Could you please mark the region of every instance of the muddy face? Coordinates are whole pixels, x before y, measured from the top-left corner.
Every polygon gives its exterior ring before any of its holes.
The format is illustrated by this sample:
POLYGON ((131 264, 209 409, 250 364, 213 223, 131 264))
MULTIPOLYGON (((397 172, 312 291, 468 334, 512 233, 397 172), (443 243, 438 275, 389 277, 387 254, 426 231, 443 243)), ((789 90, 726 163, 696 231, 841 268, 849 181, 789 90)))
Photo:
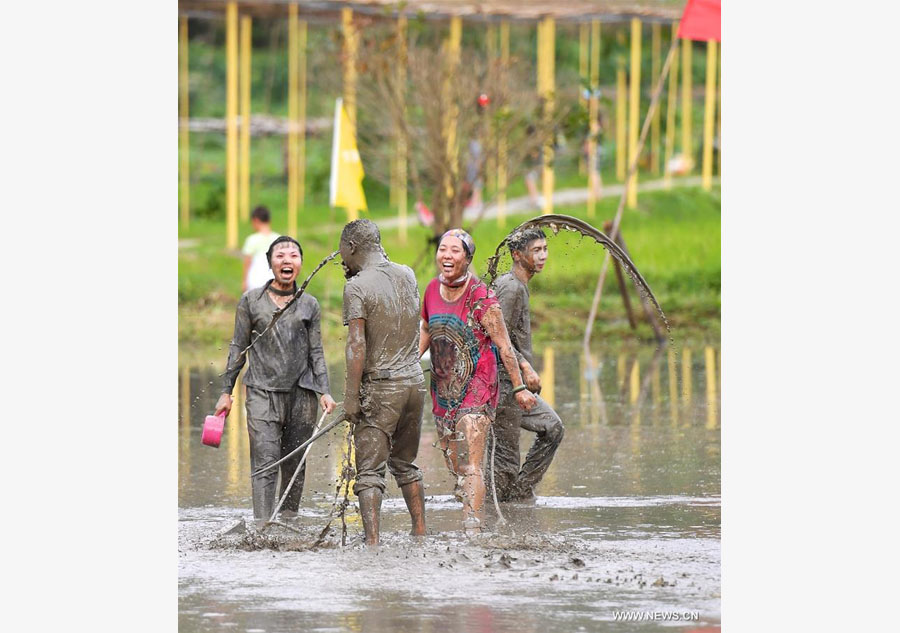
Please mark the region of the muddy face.
POLYGON ((546 239, 539 239, 529 242, 524 251, 513 251, 513 259, 518 263, 530 274, 536 274, 542 271, 546 263, 548 256, 548 248, 546 239))
POLYGON ((276 246, 272 254, 270 265, 276 282, 281 285, 286 286, 291 286, 296 279, 302 266, 302 258, 296 245, 292 243, 286 242, 276 246))
POLYGON ((342 267, 344 272, 345 278, 349 279, 359 272, 359 266, 355 256, 354 250, 349 242, 341 240, 339 248, 339 252, 342 259, 342 267))
POLYGON ((465 273, 468 268, 470 262, 462 241, 458 237, 448 236, 441 241, 437 251, 436 260, 438 268, 447 280, 457 279, 465 273))

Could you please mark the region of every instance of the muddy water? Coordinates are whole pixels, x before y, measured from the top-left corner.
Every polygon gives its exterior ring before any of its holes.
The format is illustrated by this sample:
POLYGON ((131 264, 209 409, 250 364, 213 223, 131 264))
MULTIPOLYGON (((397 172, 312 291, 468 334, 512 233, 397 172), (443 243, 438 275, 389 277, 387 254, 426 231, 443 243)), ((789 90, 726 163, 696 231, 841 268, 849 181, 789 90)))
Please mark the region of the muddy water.
MULTIPOLYGON (((217 366, 180 368, 179 471, 179 621, 181 630, 298 631, 504 631, 685 630, 718 625, 720 617, 720 441, 718 348, 698 347, 655 354, 652 348, 629 352, 594 351, 590 359, 571 348, 535 346, 546 399, 552 402, 566 425, 566 436, 532 503, 500 506, 509 523, 501 527, 488 507, 488 535, 468 541, 460 532, 460 505, 451 496, 453 484, 440 455, 428 407, 418 461, 425 474, 428 538, 416 544, 407 535, 410 523, 398 488, 390 481, 382 513, 383 546, 375 553, 360 546, 362 527, 356 515, 348 516, 348 547, 340 547, 340 522, 319 549, 307 549, 326 523, 342 458, 343 432, 338 429, 312 446, 301 513, 291 531, 276 527, 261 538, 251 525, 244 534, 222 535, 242 519, 250 522, 249 448, 242 402, 237 402, 218 450, 200 444, 200 428, 217 397, 217 366), (621 611, 641 612, 633 616, 656 620, 617 621, 621 611)), ((332 383, 339 384, 343 365, 329 366, 332 383)), ((523 433, 522 451, 530 446, 531 434, 523 433)))

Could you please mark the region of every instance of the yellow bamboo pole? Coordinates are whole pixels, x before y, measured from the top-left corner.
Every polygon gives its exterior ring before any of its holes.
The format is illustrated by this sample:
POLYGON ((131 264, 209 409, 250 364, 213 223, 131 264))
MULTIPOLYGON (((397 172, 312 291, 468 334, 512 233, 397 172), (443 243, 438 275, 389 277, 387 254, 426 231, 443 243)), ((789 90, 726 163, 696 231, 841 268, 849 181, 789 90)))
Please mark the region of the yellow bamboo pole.
MULTIPOLYGON (((545 129, 551 128, 554 106, 555 43, 555 20, 551 17, 546 17, 539 24, 538 41, 538 69, 539 93, 543 101, 545 124, 545 129)), ((542 191, 544 199, 543 214, 553 214, 553 203, 554 173, 552 164, 553 160, 553 141, 554 131, 550 129, 549 137, 545 139, 542 160, 542 191)))
POLYGON ((190 171, 189 148, 189 80, 188 49, 188 19, 185 15, 179 18, 179 86, 180 90, 179 115, 179 146, 180 180, 180 215, 183 228, 188 228, 190 221, 190 171))
MULTIPOLYGON (((397 158, 396 162, 397 184, 396 202, 398 207, 399 229, 400 240, 401 244, 406 244, 408 235, 407 218, 408 193, 407 154, 407 147, 405 135, 398 131, 397 138, 397 158)), ((405 99, 406 90, 408 49, 407 44, 407 20, 406 16, 399 16, 397 25, 398 31, 397 37, 398 41, 397 77, 398 102, 402 104, 402 117, 405 121, 406 114, 405 99)))
POLYGON ((706 429, 712 429, 716 428, 717 414, 716 361, 715 356, 715 352, 711 346, 705 346, 705 360, 706 378, 707 414, 706 429))
POLYGON ((687 164, 686 172, 693 171, 692 124, 692 41, 688 39, 682 39, 682 151, 687 164))
POLYGON ((296 186, 296 202, 295 211, 289 223, 290 235, 297 235, 298 216, 302 213, 305 207, 305 179, 306 163, 305 159, 307 118, 307 60, 308 38, 308 24, 306 20, 298 20, 297 29, 297 45, 298 49, 297 72, 297 88, 299 93, 296 99, 297 115, 297 128, 295 141, 297 145, 295 166, 296 172, 295 180, 296 186))
POLYGON ((705 98, 703 147, 702 170, 702 186, 704 190, 711 191, 713 165, 712 146, 715 117, 716 85, 716 73, 717 41, 708 39, 707 54, 705 98))
MULTIPOLYGON (((496 186, 497 160, 495 131, 493 126, 489 126, 485 167, 486 179, 486 188, 492 195, 496 195, 496 186)), ((488 85, 497 86, 497 68, 496 64, 497 58, 497 29, 493 23, 488 23, 486 27, 486 51, 489 81, 488 85)), ((496 92, 489 97, 496 102, 499 96, 496 92)))
MULTIPOLYGON (((626 121, 627 113, 626 78, 624 57, 620 51, 616 57, 617 68, 616 75, 616 173, 618 181, 624 181, 626 174, 626 121)), ((624 45, 624 33, 620 30, 617 34, 617 40, 620 50, 624 45)))
POLYGON ((544 365, 541 380, 541 397, 552 407, 555 403, 555 353, 553 347, 548 346, 544 350, 544 365))
MULTIPOLYGON (((629 110, 628 159, 629 164, 636 163, 638 148, 637 149, 640 102, 641 51, 642 29, 640 19, 632 18, 631 23, 631 45, 629 110)), ((637 207, 637 169, 635 169, 628 184, 627 207, 633 209, 637 207)))
MULTIPOLYGON (((583 85, 587 83, 589 78, 589 62, 590 40, 590 24, 583 22, 579 24, 579 75, 583 85)), ((583 91, 580 91, 579 100, 582 106, 586 107, 588 99, 584 95, 583 91)))
MULTIPOLYGON (((660 159, 660 138, 661 108, 657 108, 654 113, 651 123, 651 139, 650 144, 651 172, 655 175, 659 175, 660 169, 659 163, 660 159)), ((655 21, 651 26, 651 85, 655 86, 658 81, 660 70, 661 42, 661 29, 662 25, 655 21)))
MULTIPOLYGON (((677 48, 674 52, 668 79, 668 89, 665 140, 665 152, 663 168, 663 178, 666 189, 671 187, 671 174, 668 167, 674 151, 676 124, 677 98, 678 90, 678 67, 679 57, 677 48)), ((678 22, 672 24, 672 38, 675 39, 677 35, 678 22)))
POLYGON ((250 117, 252 32, 252 18, 248 16, 240 16, 240 70, 239 74, 240 102, 240 158, 239 181, 239 207, 241 220, 249 222, 250 216, 250 117))
MULTIPOLYGON (((498 139, 497 186, 497 221, 500 228, 505 228, 507 173, 507 137, 502 133, 498 139)), ((506 76, 509 60, 509 25, 507 21, 500 21, 500 44, 502 89, 505 99, 506 76)))
MULTIPOLYGON (((356 29, 353 23, 353 11, 349 8, 342 8, 341 12, 344 37, 344 52, 343 103, 350 122, 350 132, 356 137, 356 86, 357 78, 356 63, 358 46, 356 29)), ((351 207, 347 207, 347 220, 352 221, 358 219, 358 209, 351 207)))
POLYGON ((445 175, 445 193, 448 199, 452 198, 454 193, 452 183, 458 177, 458 148, 457 129, 458 109, 451 92, 452 85, 455 81, 459 66, 462 29, 462 20, 458 15, 450 18, 449 33, 446 43, 446 57, 448 68, 444 85, 444 101, 447 105, 447 114, 445 126, 447 133, 446 156, 451 171, 445 175))
POLYGON ((600 20, 591 20, 591 43, 589 81, 591 93, 589 101, 589 130, 588 153, 588 217, 592 218, 595 216, 596 200, 595 195, 596 181, 599 177, 599 166, 597 162, 597 144, 599 128, 598 116, 599 112, 599 99, 597 93, 599 82, 600 45, 600 20))
MULTIPOLYGON (((397 204, 398 198, 398 189, 399 185, 398 180, 399 158, 399 139, 396 133, 393 143, 392 152, 389 162, 390 177, 389 178, 389 206, 392 207, 397 204)), ((399 41, 400 34, 400 22, 404 16, 398 16, 397 32, 396 35, 399 41)), ((400 69, 399 66, 396 70, 399 78, 400 69)), ((398 58, 399 56, 399 42, 398 43, 398 58)))
POLYGON ((226 248, 233 249, 238 247, 238 166, 237 161, 238 147, 237 128, 238 84, 238 22, 237 3, 231 0, 226 7, 226 248))
POLYGON ((297 176, 298 154, 298 116, 299 112, 298 95, 298 68, 299 46, 298 5, 292 2, 288 7, 288 194, 287 199, 288 235, 296 236, 298 200, 299 196, 297 176))
MULTIPOLYGON (((584 110, 589 111, 590 107, 590 96, 585 96, 584 86, 588 85, 592 91, 593 87, 589 81, 589 60, 590 38, 590 25, 585 22, 579 23, 579 74, 582 88, 579 92, 579 103, 584 110)), ((579 174, 585 174, 588 166, 585 161, 583 153, 579 153, 579 174)), ((588 172, 588 183, 590 188, 590 175, 588 172)), ((590 132, 590 117, 588 128, 590 132)))

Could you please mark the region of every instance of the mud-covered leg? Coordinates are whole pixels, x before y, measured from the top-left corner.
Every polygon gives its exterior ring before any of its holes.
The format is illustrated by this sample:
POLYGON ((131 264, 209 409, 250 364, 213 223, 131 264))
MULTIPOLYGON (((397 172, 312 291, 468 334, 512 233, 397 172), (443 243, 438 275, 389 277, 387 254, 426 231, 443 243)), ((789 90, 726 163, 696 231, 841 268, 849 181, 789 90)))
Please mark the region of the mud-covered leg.
POLYGON ((411 530, 410 534, 414 536, 423 536, 426 534, 425 517, 425 502, 424 487, 422 481, 416 481, 401 487, 402 493, 411 518, 411 530))
POLYGON ((424 489, 421 470, 415 465, 421 434, 422 416, 425 394, 424 382, 418 381, 409 385, 405 391, 406 400, 401 410, 401 414, 393 436, 390 450, 389 469, 401 490, 411 519, 411 536, 424 536, 426 532, 425 521, 425 506, 424 489))
MULTIPOLYGON (((250 464, 252 473, 280 459, 281 455, 281 444, 282 426, 280 422, 263 418, 270 417, 269 398, 266 392, 248 387, 246 404, 248 433, 250 442, 250 464)), ((258 520, 269 520, 275 505, 278 469, 274 468, 255 477, 251 477, 251 487, 254 518, 258 520)))
MULTIPOLYGON (((501 385, 501 395, 496 417, 491 427, 496 439, 494 449, 488 443, 488 450, 493 450, 493 454, 488 456, 486 468, 486 479, 490 482, 492 477, 495 484, 498 501, 508 501, 512 493, 520 468, 519 440, 520 436, 520 423, 522 416, 522 412, 511 392, 512 386, 504 381, 501 385)), ((491 489, 489 485, 487 494, 491 494, 491 489)))
POLYGON ((459 468, 457 452, 457 442, 452 441, 457 434, 439 424, 437 428, 439 439, 439 445, 449 471, 456 479, 453 494, 458 501, 462 502, 463 498, 462 489, 462 482, 463 478, 460 472, 459 468))
MULTIPOLYGON (((311 437, 315 427, 317 408, 317 400, 314 392, 297 387, 295 391, 290 420, 285 424, 282 436, 281 447, 281 454, 285 456, 311 437)), ((289 492, 282 507, 282 512, 289 515, 297 512, 300 505, 305 479, 306 464, 304 463, 289 492)), ((302 458, 302 451, 281 465, 281 488, 279 492, 279 497, 284 494, 284 489, 291 480, 302 458)))
POLYGON ((380 510, 382 497, 385 487, 385 475, 389 453, 389 439, 386 433, 379 428, 364 422, 357 425, 353 434, 355 449, 357 476, 354 491, 358 498, 366 537, 366 544, 377 545, 379 541, 380 510))
POLYGON ((557 413, 542 399, 538 397, 536 406, 527 412, 523 413, 520 427, 537 435, 526 457, 511 494, 512 499, 530 499, 534 497, 534 489, 548 469, 556 452, 564 436, 564 428, 561 420, 557 413))
POLYGON ((370 546, 379 546, 380 512, 382 500, 382 491, 374 487, 363 490, 358 493, 358 498, 365 537, 366 544, 370 546))
POLYGON ((486 416, 466 415, 459 420, 457 427, 457 435, 460 439, 451 440, 451 445, 455 441, 460 472, 463 477, 463 507, 464 527, 468 533, 480 531, 485 494, 483 463, 486 434, 490 421, 486 416))

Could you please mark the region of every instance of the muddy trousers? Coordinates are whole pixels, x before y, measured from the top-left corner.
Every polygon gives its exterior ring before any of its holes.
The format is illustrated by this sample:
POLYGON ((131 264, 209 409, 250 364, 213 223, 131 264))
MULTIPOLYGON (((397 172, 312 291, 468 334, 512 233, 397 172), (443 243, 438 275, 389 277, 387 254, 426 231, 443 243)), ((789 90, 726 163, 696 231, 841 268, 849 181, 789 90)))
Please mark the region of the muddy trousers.
POLYGON ((355 453, 357 473, 354 494, 375 487, 384 493, 386 472, 389 468, 399 487, 422 480, 422 473, 415 464, 421 434, 422 416, 425 397, 425 381, 420 377, 411 379, 385 380, 363 380, 361 387, 361 407, 363 419, 354 430, 355 453))
POLYGON ((517 404, 509 381, 500 380, 500 399, 492 431, 496 437, 496 449, 494 449, 494 439, 488 438, 486 449, 487 468, 485 481, 488 494, 492 495, 492 475, 495 483, 498 501, 505 501, 529 499, 534 496, 534 489, 549 467, 564 435, 564 428, 560 417, 540 396, 536 396, 537 404, 529 411, 523 411, 517 404), (520 428, 536 434, 535 439, 520 469, 520 428), (493 474, 490 470, 493 451, 493 474))
MULTIPOLYGON (((247 421, 250 443, 251 473, 280 459, 303 443, 311 436, 315 426, 318 402, 315 392, 297 386, 290 392, 276 392, 261 390, 248 386, 246 399, 247 421)), ((303 450, 279 466, 251 479, 252 500, 255 519, 269 519, 276 505, 302 457, 303 450), (276 494, 276 486, 280 470, 281 487, 276 494)), ((304 482, 306 465, 303 465, 281 509, 296 512, 299 507, 304 482)))

